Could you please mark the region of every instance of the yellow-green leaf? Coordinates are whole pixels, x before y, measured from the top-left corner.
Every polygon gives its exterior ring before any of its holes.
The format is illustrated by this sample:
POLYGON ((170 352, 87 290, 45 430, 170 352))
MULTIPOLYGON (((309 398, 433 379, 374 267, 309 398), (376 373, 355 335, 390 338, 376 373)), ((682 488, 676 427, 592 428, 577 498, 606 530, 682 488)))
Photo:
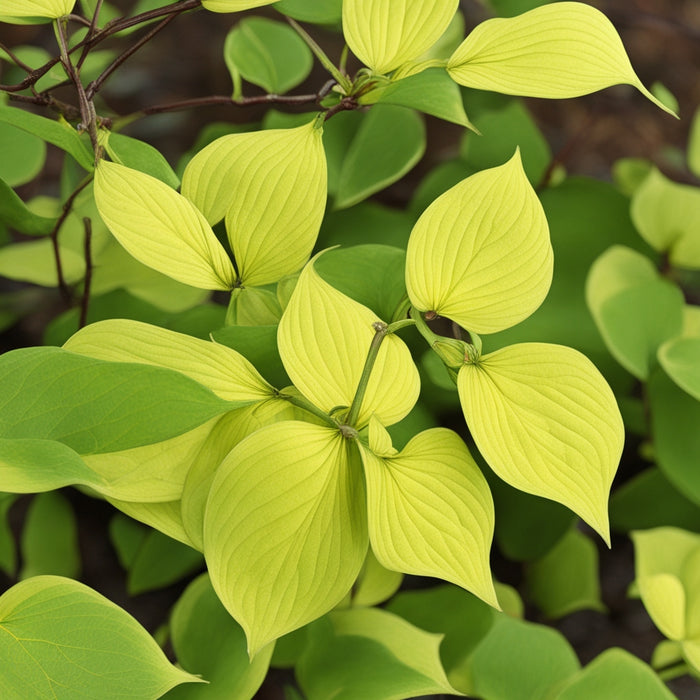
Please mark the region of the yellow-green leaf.
MULTIPOLYGON (((278 347, 286 370, 293 383, 307 399, 326 412, 339 407, 351 407, 375 332, 373 324, 381 321, 370 309, 344 295, 327 283, 316 273, 312 261, 303 270, 279 325, 278 334, 278 347)), ((385 425, 391 425, 407 415, 417 400, 420 388, 419 376, 409 350, 400 338, 392 334, 384 338, 372 370, 357 422, 358 426, 366 424, 373 413, 385 425)))
POLYGON ((116 238, 131 255, 144 264, 185 284, 204 289, 231 290, 236 282, 236 274, 230 259, 201 212, 187 199, 156 178, 118 164, 101 160, 96 169, 94 191, 98 212, 116 238))
POLYGON ((654 167, 634 194, 630 211, 632 219, 641 236, 656 250, 666 254, 673 265, 695 269, 700 268, 700 188, 671 181, 654 167))
POLYGON ((646 89, 635 73, 617 31, 604 14, 587 4, 576 2, 558 2, 548 4, 512 18, 494 18, 479 24, 467 37, 448 61, 448 71, 455 81, 464 86, 515 95, 556 99, 580 96, 617 84, 631 84, 664 111, 674 114, 646 89))
POLYGON ((343 0, 343 32, 348 45, 352 51, 362 62, 376 73, 385 74, 422 55, 437 41, 447 28, 458 7, 458 0, 378 0, 343 0))
POLYGON ((106 498, 109 503, 130 517, 139 521, 151 527, 176 540, 196 549, 196 545, 189 537, 184 528, 179 500, 149 503, 129 501, 123 501, 111 498, 106 498))
POLYGON ((325 210, 327 190, 326 161, 322 143, 322 128, 314 121, 295 129, 278 129, 224 136, 211 143, 191 160, 182 176, 182 193, 201 210, 212 225, 226 216, 226 229, 243 285, 258 286, 274 282, 300 269, 312 251, 325 210))
POLYGON ((209 11, 220 13, 228 13, 237 12, 267 5, 274 3, 277 0, 202 0, 202 6, 209 11))
POLYGON ((489 552, 494 530, 494 507, 488 484, 462 441, 456 433, 441 427, 418 433, 396 456, 380 458, 367 449, 361 448, 367 484, 369 532, 372 548, 380 563, 390 569, 416 575, 437 577, 457 584, 498 608, 489 565, 489 552))
POLYGON ((523 170, 519 150, 505 165, 482 171, 464 180, 443 194, 428 207, 414 227, 408 243, 406 270, 406 285, 411 302, 420 311, 434 311, 453 320, 468 330, 481 334, 494 333, 514 325, 531 315, 546 297, 552 280, 553 258, 547 222, 541 205, 523 170))
POLYGON ((71 14, 76 0, 0 0, 0 22, 5 22, 13 24, 31 24, 44 22, 71 14))
POLYGON ((664 635, 673 640, 682 640, 685 636, 685 606, 686 602, 685 593, 681 581, 673 575, 665 573, 660 573, 655 575, 641 577, 636 581, 644 606, 657 627, 664 635))
POLYGON ((493 470, 504 480, 518 489, 562 503, 575 512, 609 542, 607 503, 609 491, 621 455, 624 439, 624 427, 612 390, 590 360, 574 349, 557 345, 523 342, 481 357, 477 364, 465 364, 458 373, 458 392, 465 417, 478 448, 493 470))
POLYGON ((204 525, 204 551, 213 587, 226 608, 245 630, 251 657, 271 641, 325 614, 347 594, 360 571, 367 549, 365 494, 359 462, 351 444, 335 429, 296 421, 283 421, 260 429, 239 443, 222 463, 215 475, 207 504, 204 525))
POLYGON ((95 323, 85 327, 72 336, 63 347, 73 352, 95 358, 116 362, 132 362, 159 366, 175 370, 184 374, 210 389, 220 397, 230 401, 260 401, 271 397, 274 391, 245 357, 229 347, 133 320, 113 319, 95 323))

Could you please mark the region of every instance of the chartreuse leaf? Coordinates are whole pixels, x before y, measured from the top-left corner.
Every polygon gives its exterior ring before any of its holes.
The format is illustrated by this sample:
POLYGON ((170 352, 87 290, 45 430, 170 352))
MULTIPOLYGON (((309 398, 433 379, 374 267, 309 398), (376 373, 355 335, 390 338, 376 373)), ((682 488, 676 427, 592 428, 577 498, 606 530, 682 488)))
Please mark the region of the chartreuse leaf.
POLYGON ((21 231, 27 235, 49 235, 56 224, 57 219, 38 215, 30 210, 5 181, 0 178, 0 222, 21 231))
POLYGON ((64 344, 64 348, 72 352, 102 360, 153 365, 177 371, 207 387, 221 398, 230 401, 253 402, 270 398, 274 392, 248 360, 236 351, 226 346, 148 324, 124 319, 111 319, 92 324, 81 329, 64 344))
MULTIPOLYGON (((283 363, 293 383, 307 399, 327 413, 336 407, 351 407, 375 332, 373 324, 382 322, 371 310, 347 297, 322 280, 311 261, 303 270, 279 325, 278 346, 283 363)), ((371 373, 357 421, 360 426, 366 424, 373 413, 385 426, 395 423, 408 414, 418 398, 420 387, 419 375, 407 346, 395 334, 389 334, 382 342, 371 373)))
POLYGON ((203 574, 190 584, 173 608, 170 624, 171 639, 178 662, 185 670, 199 675, 209 683, 205 686, 181 686, 173 689, 165 696, 165 700, 188 700, 201 698, 205 700, 251 700, 265 678, 274 646, 270 645, 250 662, 246 650, 246 638, 242 629, 229 614, 216 596, 207 575, 203 574))
POLYGON ((240 406, 239 402, 225 401, 188 377, 164 368, 122 363, 112 363, 81 356, 55 347, 36 347, 11 351, 0 356, 0 437, 58 440, 82 454, 121 450, 165 440, 193 429, 215 416, 240 406))
POLYGON ((316 240, 325 209, 327 188, 326 161, 322 141, 322 129, 318 118, 301 127, 230 135, 219 138, 201 151, 190 161, 183 175, 182 193, 199 207, 211 224, 217 223, 225 214, 228 237, 242 284, 252 286, 268 284, 299 270, 309 257, 316 240))
POLYGON ((419 311, 434 311, 477 333, 492 333, 513 326, 533 313, 545 298, 552 280, 553 258, 547 223, 542 207, 523 170, 518 150, 505 165, 477 173, 453 187, 433 202, 419 219, 412 231, 407 250, 406 281, 409 297, 419 311))
POLYGON ((236 282, 236 273, 229 258, 202 214, 190 201, 156 178, 122 165, 101 160, 95 172, 94 194, 100 216, 123 247, 140 262, 181 282, 203 289, 231 290, 236 282))
POLYGON ((639 658, 620 648, 611 648, 606 650, 566 682, 563 689, 551 696, 553 700, 618 700, 624 697, 635 697, 647 700, 675 700, 674 696, 655 672, 639 658))
POLYGON ((604 14, 587 4, 575 2, 557 2, 534 9, 514 18, 494 18, 481 23, 467 37, 448 61, 447 69, 454 80, 463 86, 516 95, 557 99, 580 96, 614 85, 624 83, 634 86, 661 109, 673 114, 643 86, 633 69, 617 31, 604 14))
POLYGON ((472 682, 469 694, 493 700, 541 700, 558 685, 578 671, 580 667, 575 652, 561 633, 553 629, 500 614, 496 618, 488 633, 478 646, 470 660, 468 667, 472 682))
POLYGON ((657 349, 666 339, 675 337, 681 332, 684 300, 681 290, 674 284, 658 275, 649 259, 642 254, 622 246, 613 246, 597 259, 591 267, 586 283, 586 297, 589 309, 608 348, 617 361, 637 378, 645 380, 656 363, 657 349))
POLYGON ((365 607, 376 606, 390 598, 398 591, 403 579, 403 574, 386 568, 379 563, 371 548, 367 552, 364 565, 352 590, 352 606, 357 607, 365 607))
POLYGON ((696 429, 700 421, 700 402, 678 386, 665 372, 659 370, 652 373, 648 385, 648 391, 651 420, 651 429, 656 459, 663 473, 680 492, 695 503, 700 505, 700 472, 697 467, 700 456, 700 432, 696 429))
POLYGON ((172 169, 163 155, 151 145, 145 142, 119 133, 109 132, 109 136, 106 142, 106 149, 113 161, 128 167, 150 175, 162 181, 173 189, 179 187, 180 180, 172 169))
POLYGON ((138 622, 122 609, 93 590, 76 581, 56 576, 38 576, 13 586, 0 597, 0 630, 6 633, 0 638, 0 659, 3 671, 0 677, 0 695, 6 699, 38 700, 49 697, 64 700, 82 696, 113 700, 126 697, 147 700, 158 697, 176 685, 201 680, 170 664, 154 640, 138 622))
POLYGON ((203 550, 203 538, 204 516, 206 502, 214 475, 220 464, 233 447, 245 437, 271 422, 294 419, 293 407, 282 399, 265 401, 230 412, 220 418, 197 452, 189 461, 189 465, 181 497, 181 512, 183 525, 189 537, 198 549, 203 550))
POLYGON ((343 160, 338 177, 334 204, 336 209, 343 209, 354 205, 398 180, 413 168, 423 156, 426 146, 426 132, 422 118, 413 110, 390 104, 376 105, 368 114, 362 115, 362 121, 352 140, 343 160), (382 152, 382 158, 377 158, 377 152, 382 152))
POLYGON ((477 363, 463 365, 458 374, 458 391, 464 415, 479 450, 496 474, 516 488, 560 502, 576 512, 609 543, 607 504, 609 490, 621 455, 624 439, 624 427, 612 390, 590 360, 574 349, 557 345, 523 342, 481 357, 477 363))
POLYGON ((130 517, 143 523, 161 532, 171 538, 191 547, 196 547, 185 532, 180 511, 180 501, 142 502, 125 501, 107 497, 107 501, 130 517))
POLYGON ((304 41, 294 29, 288 25, 261 17, 250 17, 242 20, 227 35, 224 50, 227 63, 247 81, 261 87, 267 92, 273 94, 283 94, 303 82, 308 76, 313 66, 313 55, 304 41))
POLYGON ((60 492, 49 492, 36 495, 29 506, 21 535, 20 546, 23 565, 19 575, 20 580, 43 574, 52 574, 75 578, 80 576, 80 554, 78 549, 77 526, 75 515, 69 501, 60 492))
POLYGON ((295 421, 284 421, 259 429, 234 447, 215 474, 207 504, 204 523, 204 551, 213 586, 225 607, 245 630, 251 658, 271 641, 321 616, 337 604, 348 593, 360 570, 367 550, 366 508, 359 458, 338 431, 328 427, 295 421))
POLYGON ((486 481, 459 436, 448 429, 436 428, 417 434, 399 454, 378 456, 368 449, 361 449, 367 485, 369 532, 372 548, 379 561, 387 568, 411 574, 437 577, 458 584, 498 608, 489 565, 489 552, 494 526, 493 502, 486 481))
POLYGON ((31 24, 49 21, 70 14, 76 0, 0 0, 0 21, 15 24, 31 24))
POLYGON ((357 697, 366 700, 398 700, 436 694, 461 694, 449 684, 439 658, 439 646, 443 635, 427 633, 393 614, 376 608, 358 608, 352 610, 334 612, 310 628, 309 642, 296 667, 297 676, 301 688, 307 696, 316 700, 352 700, 357 697))
POLYGON ((276 325, 279 321, 282 311, 278 298, 275 294, 266 289, 251 287, 237 287, 232 291, 227 312, 226 321, 228 326, 257 326, 276 325))
POLYGON ((224 13, 237 12, 262 6, 271 4, 276 0, 203 0, 202 4, 205 9, 213 12, 224 13))
MULTIPOLYGON (((37 136, 46 142, 54 145, 73 156, 78 163, 86 170, 92 171, 94 164, 92 155, 74 128, 66 120, 58 121, 37 115, 18 108, 7 106, 0 106, 0 122, 10 124, 37 136)), ((17 5, 24 4, 23 0, 12 3, 17 5)))
POLYGON ((675 383, 700 402, 700 337, 681 337, 666 342, 659 348, 658 357, 660 364, 675 383))
POLYGON ((342 10, 343 32, 347 43, 353 53, 375 73, 385 74, 422 55, 436 42, 447 28, 458 7, 458 0, 416 0, 408 4, 404 0, 344 0, 342 10))
MULTIPOLYGON (((56 257, 52 242, 48 237, 42 239, 8 245, 0 248, 0 276, 19 281, 27 282, 47 287, 58 287, 58 277, 56 267, 56 257)), ((84 257, 65 247, 59 246, 63 277, 66 283, 73 284, 79 281, 85 275, 85 264, 84 257)))
POLYGON ((604 611, 605 607, 601 600, 598 566, 598 553, 592 541, 576 529, 571 529, 545 556, 531 563, 528 567, 526 575, 526 585, 530 599, 550 618, 559 618, 579 610, 588 609, 604 611))
POLYGON ((654 168, 634 194, 631 207, 631 217, 641 236, 656 250, 667 254, 671 263, 676 266, 698 269, 700 264, 700 188, 673 182, 654 168))

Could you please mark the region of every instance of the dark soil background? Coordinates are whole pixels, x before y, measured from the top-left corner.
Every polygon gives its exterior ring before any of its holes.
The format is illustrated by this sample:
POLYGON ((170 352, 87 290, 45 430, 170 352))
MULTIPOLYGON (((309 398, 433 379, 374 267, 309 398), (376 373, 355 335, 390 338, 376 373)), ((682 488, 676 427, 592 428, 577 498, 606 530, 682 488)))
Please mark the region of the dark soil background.
MULTIPOLYGON (((623 86, 575 100, 528 100, 528 104, 558 159, 570 174, 583 174, 609 180, 611 165, 621 157, 647 157, 674 179, 698 184, 686 170, 680 157, 686 146, 691 117, 700 104, 700 0, 599 0, 590 2, 606 13, 618 28, 638 75, 647 86, 659 80, 678 98, 681 121, 665 115, 633 89, 623 86)), ((147 106, 195 97, 231 94, 230 78, 220 55, 225 35, 241 15, 220 15, 198 12, 177 19, 106 82, 99 110, 102 115, 123 115, 147 106)), ((656 643, 662 639, 639 601, 627 599, 626 592, 634 573, 632 545, 626 537, 615 537, 611 551, 600 546, 603 599, 611 614, 581 612, 568 616, 557 624, 575 647, 583 664, 608 647, 620 645, 648 662, 656 643)), ((114 512, 109 505, 68 490, 79 517, 83 574, 82 580, 134 614, 152 633, 163 623, 185 584, 131 598, 125 592, 125 578, 107 538, 107 525, 114 512)), ((134 124, 125 133, 144 139, 162 151, 172 164, 193 144, 201 127, 213 121, 253 122, 263 114, 262 108, 210 107, 149 117, 134 124)), ((429 142, 425 158, 408 176, 378 197, 396 207, 405 206, 421 177, 440 161, 457 153, 460 128, 428 117, 429 142)), ((63 309, 57 294, 43 297, 38 312, 0 336, 1 350, 40 343, 44 323, 63 309)), ((1 25, 0 40, 7 45, 40 44, 53 51, 53 36, 50 28, 1 25)), ((23 196, 56 192, 60 158, 50 158, 46 175, 22 189, 23 196)), ((700 686, 687 677, 673 681, 670 686, 681 700, 700 699, 700 686)), ((311 32, 333 59, 338 56, 342 47, 337 34, 314 28, 311 32)), ((462 1, 468 29, 490 15, 477 0, 462 1)), ((285 675, 273 671, 257 697, 281 698, 285 675)), ((518 585, 520 568, 496 559, 494 565, 498 579, 518 585)), ((316 68, 307 82, 293 92, 315 92, 326 80, 326 73, 316 68)), ((19 533, 30 497, 21 498, 11 510, 11 520, 19 533)), ((62 99, 75 103, 74 93, 67 89, 57 95, 62 99)), ((14 583, 0 573, 0 590, 14 583)), ((127 11, 134 3, 121 1, 111 3, 127 11)), ((265 7, 257 13, 275 17, 275 11, 265 7)), ((528 618, 540 621, 537 610, 528 610, 528 618)), ((246 86, 246 95, 259 94, 254 87, 246 86)), ((411 580, 409 585, 424 585, 422 580, 411 580)))

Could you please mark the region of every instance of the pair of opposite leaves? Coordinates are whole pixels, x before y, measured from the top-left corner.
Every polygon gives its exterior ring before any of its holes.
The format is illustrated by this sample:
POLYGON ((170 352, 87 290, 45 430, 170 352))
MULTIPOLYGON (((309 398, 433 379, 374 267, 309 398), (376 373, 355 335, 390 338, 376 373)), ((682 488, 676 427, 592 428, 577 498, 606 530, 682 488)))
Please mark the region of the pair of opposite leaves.
MULTIPOLYGON (((579 96, 621 83, 632 85, 665 111, 673 113, 647 90, 636 75, 617 32, 606 16, 591 6, 577 2, 558 2, 537 8, 513 18, 494 18, 481 23, 472 31, 444 64, 450 76, 460 85, 515 95, 560 99, 579 96)), ((458 8, 459 0, 343 0, 342 15, 344 37, 351 50, 373 73, 383 75, 396 71, 395 77, 411 75, 435 63, 421 60, 446 30, 458 8)), ((22 23, 56 18, 69 14, 76 0, 0 0, 0 21, 22 23)), ((203 7, 214 12, 235 12, 271 4, 275 0, 202 0, 203 7)))
MULTIPOLYGON (((205 549, 212 577, 228 609, 246 627, 253 648, 323 613, 331 602, 342 597, 359 569, 366 546, 366 514, 356 511, 364 501, 350 449, 337 430, 297 422, 270 426, 255 433, 227 458, 217 474, 209 505, 210 543, 205 549), (322 593, 311 579, 301 589, 315 591, 312 599, 291 597, 273 615, 268 604, 266 617, 255 606, 257 586, 276 571, 270 562, 252 567, 247 550, 235 533, 246 533, 245 542, 258 542, 273 515, 269 504, 288 497, 294 474, 306 484, 299 513, 308 513, 308 484, 316 483, 315 497, 328 504, 328 493, 337 495, 321 523, 293 559, 318 556, 330 530, 349 540, 341 548, 345 556, 335 560, 338 586, 322 593), (260 483, 266 464, 285 473, 260 483), (234 525, 229 516, 232 497, 239 504, 234 525), (282 489, 271 498, 270 487, 282 489)), ((607 537, 606 497, 621 450, 623 429, 612 393, 588 360, 571 349, 538 343, 510 347, 461 366, 458 387, 465 415, 479 448, 496 471, 514 486, 567 504, 607 537)), ((493 602, 487 555, 493 527, 492 507, 487 487, 463 445, 451 432, 439 430, 421 434, 398 456, 382 429, 408 414, 418 395, 418 378, 408 350, 398 338, 389 335, 380 351, 356 427, 370 426, 370 449, 359 447, 368 485, 370 538, 380 561, 390 568, 452 580, 493 602), (407 528, 426 507, 419 521, 425 523, 408 537, 407 528), (396 488, 402 474, 410 485, 396 488), (451 521, 457 535, 444 533, 451 521), (436 500, 426 506, 425 494, 436 500)), ((409 241, 406 276, 410 299, 418 310, 435 311, 478 333, 497 332, 529 316, 543 300, 551 283, 552 257, 546 221, 516 154, 506 165, 473 175, 436 200, 418 221, 409 241)), ((288 372, 298 390, 325 413, 352 402, 372 337, 375 314, 325 284, 307 265, 280 323, 279 347, 288 372)), ((109 202, 99 166, 96 194, 109 202)), ((287 584, 275 578, 269 589, 289 590, 287 584)), ((285 574, 297 578, 304 567, 295 566, 285 574)), ((126 177, 133 171, 107 164, 126 177)))

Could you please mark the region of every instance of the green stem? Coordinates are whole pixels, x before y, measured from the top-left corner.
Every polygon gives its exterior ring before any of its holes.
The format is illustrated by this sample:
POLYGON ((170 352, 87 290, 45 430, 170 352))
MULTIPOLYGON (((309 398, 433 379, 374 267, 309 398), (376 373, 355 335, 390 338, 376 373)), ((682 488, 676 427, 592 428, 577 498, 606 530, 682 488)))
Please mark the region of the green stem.
POLYGON ((364 398, 372 370, 374 365, 382 342, 389 331, 386 323, 378 321, 373 324, 375 330, 375 334, 372 340, 362 372, 355 395, 345 421, 348 426, 354 427, 357 422, 362 402, 364 398))
POLYGON ((330 59, 316 42, 296 21, 287 16, 287 20, 309 47, 314 54, 321 63, 343 89, 347 95, 352 87, 352 82, 334 65, 330 59))
POLYGON ((326 423, 331 428, 338 429, 339 425, 335 420, 312 403, 302 396, 291 395, 281 392, 279 396, 293 405, 306 411, 317 417, 326 423))
POLYGON ((409 316, 415 323, 417 329, 431 347, 441 338, 431 331, 424 319, 423 314, 415 309, 414 307, 411 307, 409 311, 409 316))

